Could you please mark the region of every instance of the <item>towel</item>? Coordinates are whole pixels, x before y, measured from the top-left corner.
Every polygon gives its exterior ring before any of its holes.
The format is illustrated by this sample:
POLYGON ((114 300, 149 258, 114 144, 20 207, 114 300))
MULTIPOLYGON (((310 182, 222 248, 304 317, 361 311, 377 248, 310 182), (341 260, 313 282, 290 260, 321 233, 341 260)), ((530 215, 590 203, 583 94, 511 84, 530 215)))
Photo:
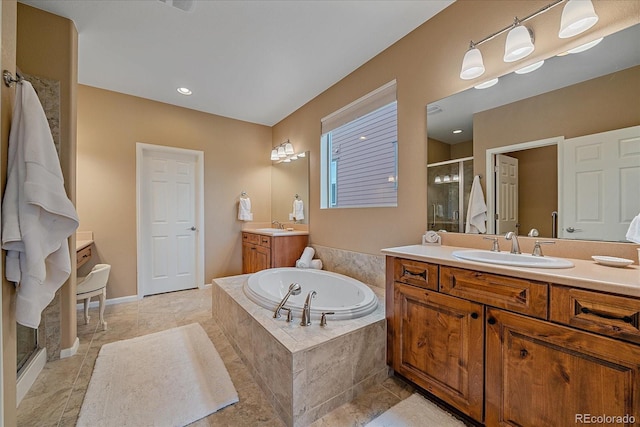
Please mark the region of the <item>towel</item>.
POLYGON ((486 231, 487 209, 483 192, 481 186, 479 176, 475 175, 470 194, 466 220, 465 233, 485 233, 486 231))
POLYGON ((310 266, 303 266, 301 265, 301 261, 299 260, 296 261, 296 267, 299 268, 309 268, 313 269, 322 270, 323 266, 322 260, 318 259, 313 259, 309 265, 310 266))
POLYGON ((300 258, 296 264, 297 267, 302 268, 309 268, 311 265, 312 260, 315 253, 315 250, 311 247, 306 247, 303 252, 300 258))
POLYGON ((302 200, 297 200, 296 198, 293 203, 293 214, 292 214, 295 221, 298 221, 304 219, 304 205, 302 200))
POLYGON ((639 214, 633 218, 626 234, 626 239, 632 242, 636 243, 640 243, 640 214, 639 214))
POLYGON ((67 239, 78 227, 79 221, 75 208, 66 195, 60 164, 46 117, 36 93, 29 82, 23 81, 17 88, 9 141, 6 190, 2 202, 2 248, 7 250, 5 278, 17 284, 16 311, 16 322, 28 327, 38 328, 41 320, 41 312, 53 299, 56 292, 68 278, 71 272, 70 254, 67 239))
POLYGON ((240 198, 238 213, 238 219, 245 221, 253 221, 253 214, 251 211, 251 200, 247 197, 240 198))

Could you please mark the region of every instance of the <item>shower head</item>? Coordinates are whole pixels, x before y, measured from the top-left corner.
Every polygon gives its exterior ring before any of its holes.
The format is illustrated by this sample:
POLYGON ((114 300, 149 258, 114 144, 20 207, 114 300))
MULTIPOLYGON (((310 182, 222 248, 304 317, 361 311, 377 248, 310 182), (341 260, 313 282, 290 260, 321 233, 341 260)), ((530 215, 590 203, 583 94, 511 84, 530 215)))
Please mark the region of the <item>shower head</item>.
POLYGON ((297 295, 301 293, 301 286, 297 283, 292 283, 289 287, 289 293, 292 295, 297 295))

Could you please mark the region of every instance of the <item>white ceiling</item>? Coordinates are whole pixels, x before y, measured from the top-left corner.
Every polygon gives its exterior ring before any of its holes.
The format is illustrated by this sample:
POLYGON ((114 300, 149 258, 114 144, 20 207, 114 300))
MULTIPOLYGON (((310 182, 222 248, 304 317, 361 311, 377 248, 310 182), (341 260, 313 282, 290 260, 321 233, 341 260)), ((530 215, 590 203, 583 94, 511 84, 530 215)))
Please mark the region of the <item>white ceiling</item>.
POLYGON ((192 11, 186 12, 156 0, 19 0, 24 3, 73 20, 79 33, 79 83, 255 123, 273 125, 312 99, 449 5, 454 0, 388 1, 380 0, 330 1, 215 1, 196 0, 192 11), (188 87, 194 92, 190 97, 178 94, 176 87, 188 87))

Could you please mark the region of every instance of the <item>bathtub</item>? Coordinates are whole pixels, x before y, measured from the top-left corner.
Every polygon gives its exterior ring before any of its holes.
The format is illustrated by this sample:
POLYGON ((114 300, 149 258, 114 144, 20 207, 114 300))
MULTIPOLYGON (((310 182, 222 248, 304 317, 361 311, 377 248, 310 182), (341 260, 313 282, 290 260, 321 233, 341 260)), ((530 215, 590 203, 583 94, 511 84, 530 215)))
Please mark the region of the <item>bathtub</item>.
POLYGON ((290 296, 284 307, 291 309, 295 317, 300 319, 305 300, 310 291, 317 291, 317 296, 311 300, 311 319, 320 319, 322 312, 336 312, 328 316, 328 320, 344 320, 358 318, 372 313, 378 305, 378 298, 367 285, 355 279, 336 273, 320 270, 292 268, 276 268, 259 271, 248 278, 243 288, 245 294, 253 302, 269 310, 274 310, 286 294, 291 283, 298 283, 302 289, 300 294, 290 296))

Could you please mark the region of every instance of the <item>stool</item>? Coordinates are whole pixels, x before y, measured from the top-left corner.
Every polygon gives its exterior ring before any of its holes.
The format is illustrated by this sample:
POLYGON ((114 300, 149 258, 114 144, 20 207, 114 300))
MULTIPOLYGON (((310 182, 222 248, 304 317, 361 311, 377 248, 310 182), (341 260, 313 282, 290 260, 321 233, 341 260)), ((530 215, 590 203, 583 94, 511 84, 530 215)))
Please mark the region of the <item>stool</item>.
POLYGON ((99 299, 99 312, 100 320, 103 330, 107 331, 107 324, 104 318, 104 308, 106 297, 106 288, 111 266, 107 264, 97 264, 92 269, 90 273, 85 277, 79 277, 78 280, 76 295, 77 300, 84 300, 84 318, 85 324, 88 324, 90 319, 88 314, 90 298, 97 295, 99 299))

